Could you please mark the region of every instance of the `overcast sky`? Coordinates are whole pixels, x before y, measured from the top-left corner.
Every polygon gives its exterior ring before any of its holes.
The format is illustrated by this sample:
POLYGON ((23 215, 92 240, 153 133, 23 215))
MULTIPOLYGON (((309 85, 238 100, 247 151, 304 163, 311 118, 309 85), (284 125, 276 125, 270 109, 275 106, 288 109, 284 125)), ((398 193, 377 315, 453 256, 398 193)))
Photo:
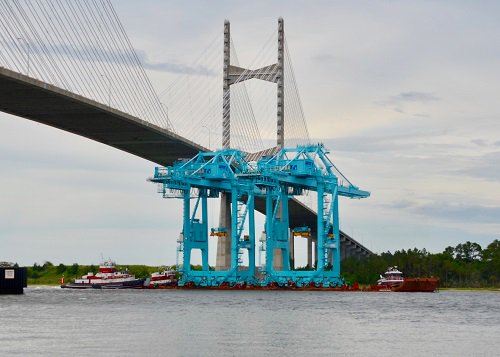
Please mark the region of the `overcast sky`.
MULTIPOLYGON (((222 29, 224 18, 231 21, 232 37, 238 47, 240 64, 251 60, 253 55, 276 29, 278 16, 284 17, 287 38, 311 138, 325 143, 330 150, 332 159, 353 183, 371 192, 373 196, 364 200, 341 200, 340 212, 342 229, 376 252, 417 247, 436 252, 470 239, 484 246, 500 236, 500 37, 499 6, 497 2, 442 2, 226 1, 148 1, 113 1, 115 8, 157 91, 168 88, 167 76, 183 71, 222 29)), ((55 263, 99 263, 101 255, 115 259, 119 264, 175 264, 175 241, 182 225, 180 201, 163 200, 146 178, 153 174, 153 163, 84 138, 2 113, 0 121, 0 259, 27 264, 49 260, 55 263)), ((301 241, 296 252, 300 264, 306 260, 301 241)), ((217 217, 216 204, 212 203, 211 219, 217 217)))

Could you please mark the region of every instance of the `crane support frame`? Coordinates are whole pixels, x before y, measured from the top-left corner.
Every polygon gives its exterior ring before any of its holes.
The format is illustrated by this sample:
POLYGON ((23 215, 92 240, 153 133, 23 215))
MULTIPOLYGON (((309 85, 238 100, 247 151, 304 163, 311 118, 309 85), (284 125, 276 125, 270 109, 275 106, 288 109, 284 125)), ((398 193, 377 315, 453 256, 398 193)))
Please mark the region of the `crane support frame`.
POLYGON ((183 252, 180 286, 245 286, 250 285, 273 286, 294 286, 339 287, 344 284, 340 272, 339 196, 358 199, 367 197, 371 194, 355 186, 339 171, 327 156, 329 152, 321 145, 309 145, 281 149, 274 156, 263 157, 256 162, 247 160, 245 152, 235 149, 223 149, 213 152, 201 152, 189 160, 178 160, 173 166, 156 168, 154 177, 149 180, 159 184, 164 197, 183 197, 183 228, 179 241, 178 252, 183 252), (306 232, 309 236, 315 228, 317 238, 317 264, 314 270, 306 271, 293 270, 290 264, 290 241, 297 232, 306 232), (302 195, 307 191, 317 191, 317 227, 289 227, 288 201, 293 197, 302 195), (228 270, 220 271, 210 270, 209 261, 208 237, 223 235, 230 231, 231 247, 231 263, 228 270), (231 227, 213 227, 209 235, 207 199, 219 197, 223 192, 231 195, 231 227), (263 244, 261 251, 265 251, 265 265, 256 270, 255 211, 255 197, 261 197, 266 201, 264 236, 260 239, 263 244), (193 249, 201 249, 202 263, 201 270, 192 270, 191 265, 191 254, 193 249), (242 266, 244 253, 248 253, 248 266, 242 266), (281 256, 281 263, 275 260, 281 256))

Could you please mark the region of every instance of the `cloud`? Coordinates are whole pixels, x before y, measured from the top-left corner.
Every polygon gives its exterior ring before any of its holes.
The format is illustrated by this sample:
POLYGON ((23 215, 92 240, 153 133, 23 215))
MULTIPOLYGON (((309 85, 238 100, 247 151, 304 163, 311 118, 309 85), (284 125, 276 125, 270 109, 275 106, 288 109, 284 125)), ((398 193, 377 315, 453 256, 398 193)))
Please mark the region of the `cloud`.
POLYGON ((360 136, 358 137, 347 137, 325 140, 325 146, 335 151, 350 152, 363 152, 367 153, 384 152, 390 151, 391 152, 401 149, 408 144, 401 142, 396 142, 393 138, 389 139, 382 137, 368 137, 360 136))
POLYGON ((462 203, 456 204, 445 202, 433 202, 431 203, 411 208, 416 213, 422 215, 454 221, 461 222, 467 221, 471 223, 483 223, 500 224, 500 207, 496 206, 470 205, 462 203))
POLYGON ((500 224, 500 206, 492 206, 468 204, 459 202, 434 201, 421 204, 415 201, 405 200, 401 200, 385 205, 387 207, 396 210, 404 210, 413 214, 450 221, 488 224, 500 224))
POLYGON ((366 135, 352 136, 319 140, 324 142, 327 147, 335 151, 375 153, 380 152, 392 152, 397 153, 408 152, 413 153, 418 152, 423 155, 428 152, 433 153, 441 151, 443 146, 446 146, 446 151, 457 147, 453 144, 435 143, 430 143, 429 139, 438 139, 446 135, 446 131, 442 130, 428 129, 421 129, 413 127, 410 132, 399 132, 395 131, 386 135, 382 135, 379 133, 371 132, 366 135))
POLYGON ((495 141, 495 139, 490 139, 477 138, 469 140, 471 143, 477 145, 477 146, 492 149, 497 149, 494 147, 500 146, 500 141, 495 141))
POLYGON ((403 209, 407 209, 411 208, 415 206, 415 202, 414 202, 410 200, 406 200, 402 199, 404 200, 399 200, 394 202, 390 204, 390 208, 396 209, 398 210, 403 209))
MULTIPOLYGON (((474 157, 469 159, 470 164, 466 167, 462 169, 458 170, 452 173, 462 175, 466 175, 472 177, 476 177, 495 181, 500 182, 500 151, 485 154, 480 156, 474 157)), ((500 222, 500 215, 499 220, 500 222)))
POLYGON ((145 52, 139 50, 135 50, 144 68, 149 70, 180 74, 201 75, 213 76, 217 75, 214 71, 200 65, 194 67, 182 64, 165 62, 151 62, 145 52))
POLYGON ((433 102, 442 100, 433 93, 414 91, 408 91, 406 92, 402 92, 397 95, 392 96, 385 100, 375 102, 375 104, 386 106, 400 105, 406 103, 424 103, 433 102))
POLYGON ((422 102, 437 101, 441 99, 431 93, 419 92, 415 91, 411 91, 409 92, 403 92, 396 96, 392 97, 393 100, 401 102, 401 101, 406 102, 422 102))
POLYGON ((483 147, 487 145, 487 141, 483 139, 474 139, 470 141, 472 142, 470 143, 472 143, 479 146, 483 147))
POLYGON ((330 62, 336 59, 336 57, 330 54, 326 53, 321 53, 312 57, 312 60, 319 62, 330 62))

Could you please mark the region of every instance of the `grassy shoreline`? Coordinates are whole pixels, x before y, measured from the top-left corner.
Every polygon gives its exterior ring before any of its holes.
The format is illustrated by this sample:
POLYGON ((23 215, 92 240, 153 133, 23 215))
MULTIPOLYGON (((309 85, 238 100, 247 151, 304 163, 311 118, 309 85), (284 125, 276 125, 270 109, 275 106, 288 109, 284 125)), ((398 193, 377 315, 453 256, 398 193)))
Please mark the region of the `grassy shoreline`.
POLYGON ((451 288, 439 288, 440 291, 485 291, 500 292, 500 288, 490 287, 483 287, 479 288, 471 287, 455 287, 451 288))

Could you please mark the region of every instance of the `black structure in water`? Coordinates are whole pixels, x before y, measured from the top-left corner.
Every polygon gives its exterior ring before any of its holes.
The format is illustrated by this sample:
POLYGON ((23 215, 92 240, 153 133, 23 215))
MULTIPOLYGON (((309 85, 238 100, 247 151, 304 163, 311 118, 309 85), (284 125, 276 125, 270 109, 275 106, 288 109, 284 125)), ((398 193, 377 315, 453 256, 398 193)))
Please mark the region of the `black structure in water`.
POLYGON ((23 288, 27 286, 27 267, 0 267, 0 294, 23 294, 23 288))

